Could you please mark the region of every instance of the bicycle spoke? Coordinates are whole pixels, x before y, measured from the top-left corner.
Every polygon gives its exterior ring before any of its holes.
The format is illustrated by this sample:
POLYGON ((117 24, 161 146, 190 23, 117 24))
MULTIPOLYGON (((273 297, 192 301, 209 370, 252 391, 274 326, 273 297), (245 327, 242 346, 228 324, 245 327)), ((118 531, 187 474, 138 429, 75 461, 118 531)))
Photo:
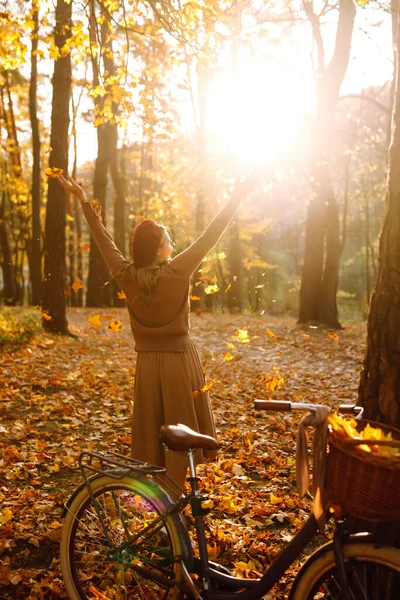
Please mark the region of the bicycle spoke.
POLYGON ((117 482, 107 490, 103 490, 95 496, 95 501, 90 497, 74 521, 73 548, 72 564, 74 578, 83 598, 91 598, 90 585, 114 599, 134 600, 136 597, 144 600, 162 600, 167 597, 171 588, 153 579, 151 573, 164 577, 166 582, 174 577, 174 555, 164 520, 158 521, 154 527, 150 524, 160 518, 159 514, 150 503, 138 494, 128 489, 119 489, 117 482), (135 565, 140 569, 136 572, 135 565), (142 570, 146 569, 146 576, 142 570))

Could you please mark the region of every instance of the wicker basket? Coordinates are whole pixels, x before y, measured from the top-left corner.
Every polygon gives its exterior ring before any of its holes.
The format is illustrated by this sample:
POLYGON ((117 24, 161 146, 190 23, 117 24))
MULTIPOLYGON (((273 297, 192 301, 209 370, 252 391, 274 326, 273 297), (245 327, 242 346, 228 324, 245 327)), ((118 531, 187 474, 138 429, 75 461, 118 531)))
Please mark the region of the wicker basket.
MULTIPOLYGON (((356 440, 344 440, 330 431, 328 437, 328 443, 329 447, 325 483, 325 491, 331 505, 339 505, 343 511, 357 518, 372 521, 388 521, 400 518, 400 458, 389 458, 359 450, 356 440)), ((386 433, 392 432, 394 443, 389 445, 400 445, 400 431, 379 423, 370 422, 372 426, 379 427, 386 433)), ((361 432, 369 421, 360 420, 357 429, 361 432)))

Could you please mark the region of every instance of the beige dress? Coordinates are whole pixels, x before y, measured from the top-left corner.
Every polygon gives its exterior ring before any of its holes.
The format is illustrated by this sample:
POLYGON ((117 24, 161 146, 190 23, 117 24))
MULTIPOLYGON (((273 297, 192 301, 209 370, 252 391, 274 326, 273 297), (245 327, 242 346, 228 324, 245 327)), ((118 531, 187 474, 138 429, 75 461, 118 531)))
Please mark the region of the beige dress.
MULTIPOLYGON (((149 300, 145 302, 138 297, 138 289, 135 281, 133 264, 124 257, 116 247, 111 237, 88 204, 83 205, 86 218, 105 261, 113 277, 125 292, 137 357, 132 428, 132 454, 134 458, 173 469, 187 464, 187 459, 179 453, 165 452, 158 436, 161 425, 182 423, 202 433, 215 437, 215 427, 208 392, 200 392, 205 383, 202 365, 194 344, 189 334, 189 279, 210 249, 215 245, 237 210, 237 202, 230 200, 213 220, 202 235, 186 250, 162 266, 159 278, 149 300)), ((201 462, 204 454, 200 451, 197 456, 197 462, 201 462)), ((205 451, 204 456, 212 457, 214 453, 205 451)))

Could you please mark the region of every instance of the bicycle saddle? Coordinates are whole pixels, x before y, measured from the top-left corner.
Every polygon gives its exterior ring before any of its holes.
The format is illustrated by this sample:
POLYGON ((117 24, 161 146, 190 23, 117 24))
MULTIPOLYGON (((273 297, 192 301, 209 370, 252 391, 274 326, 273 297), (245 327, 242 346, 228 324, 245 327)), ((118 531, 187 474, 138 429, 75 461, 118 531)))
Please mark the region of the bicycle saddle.
POLYGON ((210 436, 198 433, 186 426, 182 424, 176 425, 165 425, 161 427, 160 432, 161 441, 171 450, 178 451, 186 451, 192 449, 215 450, 219 449, 220 445, 217 440, 210 436))

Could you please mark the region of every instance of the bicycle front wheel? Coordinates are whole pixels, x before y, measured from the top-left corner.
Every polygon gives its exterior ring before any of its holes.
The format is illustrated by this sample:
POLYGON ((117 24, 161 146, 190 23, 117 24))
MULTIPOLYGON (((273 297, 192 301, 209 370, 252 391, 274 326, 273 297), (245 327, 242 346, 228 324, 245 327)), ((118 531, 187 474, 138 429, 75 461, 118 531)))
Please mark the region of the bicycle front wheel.
POLYGON ((93 499, 85 485, 81 487, 69 503, 61 534, 60 559, 64 583, 70 600, 104 598, 108 600, 131 599, 156 599, 163 600, 174 597, 173 588, 179 579, 181 571, 179 567, 180 562, 190 562, 191 550, 187 543, 187 534, 177 514, 167 516, 160 521, 155 522, 172 505, 167 496, 151 479, 139 475, 135 478, 127 477, 119 479, 109 476, 95 476, 90 481, 93 499))
MULTIPOLYGON (((400 550, 390 547, 380 547, 370 543, 356 543, 345 545, 343 549, 349 597, 353 600, 398 600, 400 596, 400 550)), ((293 600, 341 600, 342 592, 337 577, 337 573, 332 544, 327 544, 312 555, 301 569, 293 585, 289 598, 293 600)))

